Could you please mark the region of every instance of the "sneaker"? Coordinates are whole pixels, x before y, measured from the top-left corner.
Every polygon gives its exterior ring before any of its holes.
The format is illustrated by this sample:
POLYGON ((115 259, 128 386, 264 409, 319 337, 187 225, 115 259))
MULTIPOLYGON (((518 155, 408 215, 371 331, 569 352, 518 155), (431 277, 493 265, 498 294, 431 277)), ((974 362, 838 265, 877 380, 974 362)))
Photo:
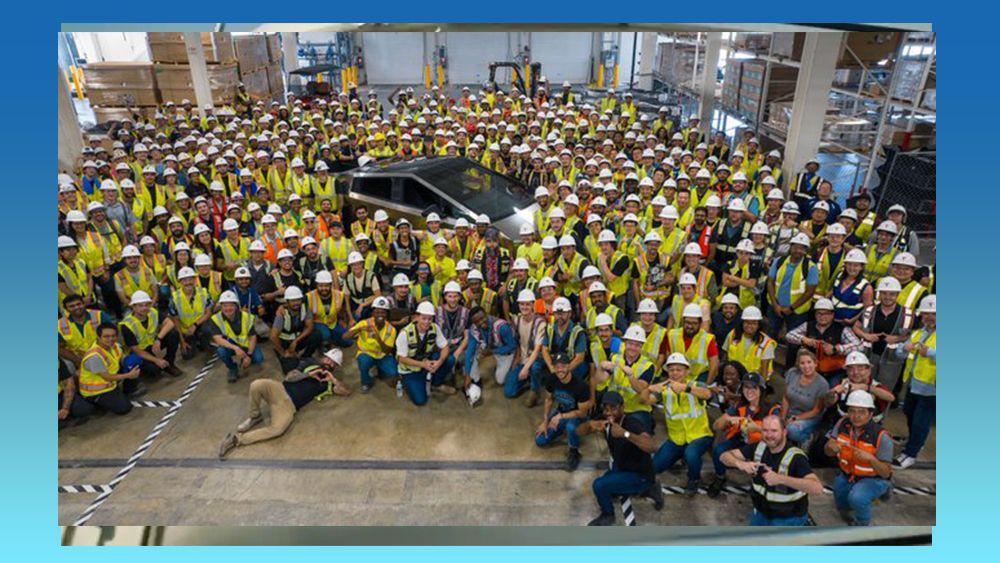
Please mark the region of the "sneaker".
POLYGON ((138 398, 146 394, 148 390, 142 383, 138 383, 132 391, 126 394, 126 398, 133 399, 138 398))
POLYGON ((601 513, 599 516, 590 521, 587 525, 590 526, 611 526, 615 524, 615 515, 612 513, 601 513))
POLYGON ((530 390, 526 396, 524 402, 524 406, 527 408, 532 408, 536 406, 538 402, 538 394, 535 390, 530 390))
POLYGON ((892 463, 893 466, 899 469, 906 469, 913 466, 916 462, 916 459, 905 454, 900 454, 892 463))
POLYGON ((700 480, 689 480, 685 488, 685 496, 689 497, 693 497, 698 493, 700 486, 700 480))
POLYGON ((258 415, 258 416, 248 418, 239 424, 236 428, 237 432, 243 433, 248 431, 258 424, 262 422, 263 417, 258 415))
POLYGON ((581 456, 577 448, 570 448, 567 454, 566 461, 566 470, 571 472, 576 470, 580 464, 581 456))
POLYGON ((658 511, 662 510, 664 503, 664 499, 661 485, 658 480, 654 480, 654 482, 644 495, 647 498, 651 499, 653 502, 654 510, 658 511))
POLYGON ((456 392, 456 390, 452 385, 443 384, 432 388, 433 389, 446 395, 454 395, 456 392))
POLYGON ((236 435, 230 431, 225 437, 220 445, 219 451, 218 455, 219 459, 224 459, 227 454, 233 449, 237 446, 237 442, 236 435))
POLYGON ((371 388, 371 386, 363 384, 360 388, 360 392, 363 394, 366 394, 370 392, 371 388))
POLYGON ((708 498, 717 498, 721 493, 726 481, 725 477, 718 477, 708 486, 707 493, 708 498))
POLYGON ((229 368, 227 376, 227 380, 229 383, 233 383, 237 381, 238 375, 238 371, 234 368, 229 368))

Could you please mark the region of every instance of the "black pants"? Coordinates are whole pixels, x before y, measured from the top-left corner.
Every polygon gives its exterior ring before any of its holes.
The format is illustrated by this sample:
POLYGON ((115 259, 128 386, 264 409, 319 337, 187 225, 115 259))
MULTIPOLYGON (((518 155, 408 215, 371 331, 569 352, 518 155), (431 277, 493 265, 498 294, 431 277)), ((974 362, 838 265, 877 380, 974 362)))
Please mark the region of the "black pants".
MULTIPOLYGON (((198 350, 207 350, 211 348, 211 336, 206 328, 204 324, 195 330, 194 334, 186 339, 190 349, 183 355, 184 359, 190 359, 194 357, 198 350)), ((178 347, 179 345, 179 334, 176 330, 171 333, 176 333, 178 338, 178 347)), ((164 345, 167 345, 165 340, 164 345)))
POLYGON ((106 308, 115 318, 120 319, 123 317, 123 305, 120 301, 117 293, 115 289, 115 284, 113 276, 109 274, 104 282, 95 277, 94 283, 100 291, 102 299, 106 308))
MULTIPOLYGON (((180 343, 179 334, 177 330, 173 329, 162 339, 161 348, 166 352, 164 358, 169 364, 174 365, 176 356, 180 343)), ((143 359, 140 367, 140 371, 143 376, 156 375, 160 373, 160 368, 150 361, 143 359)), ((143 350, 154 355, 152 346, 143 350)))
POLYGON ((283 372, 287 373, 297 367, 300 359, 312 356, 319 348, 322 342, 322 338, 318 331, 314 330, 304 339, 300 343, 296 349, 296 356, 291 358, 283 356, 283 353, 290 341, 287 341, 279 339, 280 346, 274 349, 279 361, 283 372))
MULTIPOLYGON (((77 392, 74 396, 69 408, 69 416, 65 419, 58 420, 60 429, 68 425, 70 419, 85 418, 94 412, 96 406, 86 400, 77 392)), ((57 410, 61 410, 63 406, 63 392, 58 392, 58 405, 57 410)))
POLYGON ((100 409, 119 415, 123 415, 129 413, 132 408, 131 402, 126 398, 123 383, 136 380, 124 380, 111 391, 88 397, 85 397, 85 400, 100 409))

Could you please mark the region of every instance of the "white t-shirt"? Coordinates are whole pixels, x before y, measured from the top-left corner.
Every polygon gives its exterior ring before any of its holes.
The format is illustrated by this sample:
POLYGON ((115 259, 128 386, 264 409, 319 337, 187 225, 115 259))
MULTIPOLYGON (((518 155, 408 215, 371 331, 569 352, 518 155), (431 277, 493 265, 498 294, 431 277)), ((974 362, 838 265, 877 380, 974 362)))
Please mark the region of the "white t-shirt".
MULTIPOLYGON (((406 331, 400 329, 396 341, 397 355, 401 357, 409 357, 411 354, 408 343, 406 331)), ((443 349, 448 343, 441 329, 435 323, 431 323, 436 330, 436 340, 435 344, 438 349, 443 349)), ((417 331, 418 340, 425 334, 417 331)))

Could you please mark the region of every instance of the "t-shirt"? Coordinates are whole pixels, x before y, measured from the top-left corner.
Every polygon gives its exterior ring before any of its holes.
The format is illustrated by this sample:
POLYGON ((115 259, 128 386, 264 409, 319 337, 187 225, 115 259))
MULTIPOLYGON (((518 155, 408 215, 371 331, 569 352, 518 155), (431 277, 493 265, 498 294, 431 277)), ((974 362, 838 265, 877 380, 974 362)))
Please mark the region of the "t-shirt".
MULTIPOLYGON (((395 345, 396 347, 397 355, 403 357, 409 357, 411 354, 407 339, 407 334, 405 330, 399 330, 395 345)), ((443 332, 439 327, 436 332, 435 348, 442 349, 448 344, 443 332)), ((418 342, 422 339, 424 335, 418 331, 417 334, 418 342)))
MULTIPOLYGON (((298 411, 316 397, 327 390, 328 384, 313 377, 307 377, 294 382, 284 381, 282 382, 286 392, 298 411)), ((302 359, 296 367, 300 371, 305 371, 311 367, 320 366, 319 362, 310 358, 302 359)))
MULTIPOLYGON (((785 260, 775 260, 771 265, 768 276, 771 279, 776 281, 779 265, 783 265, 782 262, 789 262, 786 269, 786 273, 781 284, 775 287, 778 303, 783 306, 789 306, 792 304, 791 295, 791 284, 794 277, 793 273, 798 263, 791 263, 789 258, 785 260)), ((806 277, 806 284, 816 286, 819 281, 819 272, 817 267, 815 261, 810 260, 809 268, 806 277)))
POLYGON ((516 325, 517 331, 516 335, 521 353, 522 361, 528 357, 533 350, 534 346, 543 341, 546 329, 546 322, 542 319, 536 323, 534 322, 529 322, 518 317, 516 325), (533 334, 531 328, 533 324, 537 325, 533 334))
MULTIPOLYGON (((751 489, 751 497, 754 509, 770 518, 785 518, 806 516, 808 510, 808 494, 795 501, 785 503, 769 502, 761 495, 751 489)), ((788 468, 788 475, 795 478, 802 478, 812 473, 812 468, 806 455, 795 455, 788 468)), ((777 471, 784 454, 793 445, 786 443, 785 448, 776 453, 771 452, 769 448, 765 447, 761 460, 762 463, 777 471)), ((753 460, 758 444, 748 444, 741 447, 740 450, 745 460, 753 460)), ((752 479, 753 483, 757 485, 768 486, 759 471, 752 479)))
POLYGON ((801 374, 797 368, 791 368, 786 374, 786 385, 785 392, 789 405, 788 416, 796 416, 812 409, 818 400, 825 396, 829 390, 829 385, 825 378, 818 374, 814 375, 811 383, 807 386, 800 386, 801 374))
MULTIPOLYGON (((276 315, 272 325, 272 328, 281 332, 284 328, 284 315, 276 315)), ((305 312, 301 320, 303 324, 303 329, 305 322, 313 318, 312 311, 308 308, 304 308, 305 312)), ((294 320, 298 317, 301 311, 295 311, 289 310, 288 312, 294 324, 294 320)))
MULTIPOLYGON (((651 456, 629 440, 623 437, 613 437, 607 427, 605 433, 610 459, 610 466, 613 471, 624 471, 638 473, 650 479, 654 476, 653 464, 651 456)), ((642 434, 646 432, 644 424, 633 416, 625 416, 621 424, 624 429, 635 434, 642 434)))
POLYGON ((571 377, 569 381, 564 383, 554 374, 549 374, 545 383, 545 390, 552 395, 556 403, 557 412, 564 413, 577 410, 579 403, 589 400, 590 394, 589 384, 583 380, 571 377))

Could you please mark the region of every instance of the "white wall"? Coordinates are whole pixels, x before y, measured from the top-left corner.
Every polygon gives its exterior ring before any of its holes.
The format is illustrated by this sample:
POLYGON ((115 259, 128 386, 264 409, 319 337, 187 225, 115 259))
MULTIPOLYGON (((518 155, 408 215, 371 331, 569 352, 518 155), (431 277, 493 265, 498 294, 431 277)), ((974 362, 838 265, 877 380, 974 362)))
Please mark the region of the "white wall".
POLYGON ((546 76, 550 83, 558 87, 562 82, 567 80, 574 84, 587 82, 589 76, 590 62, 593 34, 589 32, 531 32, 531 61, 541 63, 542 75, 546 76))
POLYGON ((365 32, 362 37, 366 71, 369 84, 417 84, 423 81, 423 66, 424 34, 417 32, 365 32))
POLYGON ((74 32, 73 37, 80 54, 89 62, 101 62, 105 61, 122 62, 150 61, 146 39, 146 34, 142 32, 74 32))
MULTIPOLYGON (((489 78, 488 63, 498 61, 508 61, 516 52, 516 44, 512 44, 513 53, 508 53, 508 32, 448 32, 443 34, 448 56, 448 68, 446 73, 449 81, 454 84, 481 84, 489 78)), ((497 76, 498 81, 510 75, 506 72, 497 76)))

